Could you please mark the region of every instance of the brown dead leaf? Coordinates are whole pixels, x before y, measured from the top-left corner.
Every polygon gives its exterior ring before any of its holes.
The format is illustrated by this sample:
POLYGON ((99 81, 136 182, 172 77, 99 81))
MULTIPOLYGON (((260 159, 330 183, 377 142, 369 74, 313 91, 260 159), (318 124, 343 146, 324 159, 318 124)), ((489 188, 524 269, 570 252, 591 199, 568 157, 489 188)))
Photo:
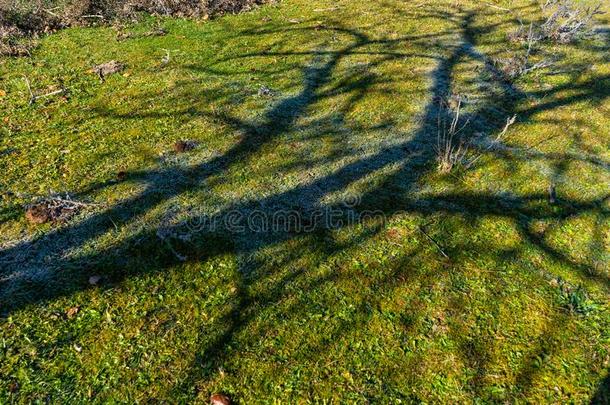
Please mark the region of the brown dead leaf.
POLYGON ((25 213, 25 216, 28 221, 33 224, 43 224, 52 221, 52 213, 50 209, 43 204, 39 204, 28 208, 25 213))
POLYGON ((181 140, 174 143, 174 151, 178 153, 182 153, 194 150, 198 145, 199 144, 195 141, 191 140, 181 140))
POLYGON ((223 394, 215 394, 210 397, 210 403, 213 405, 231 405, 231 401, 229 397, 223 394))
POLYGON ((71 319, 76 316, 80 309, 80 307, 78 306, 77 306, 69 308, 66 312, 66 316, 70 319, 71 319))

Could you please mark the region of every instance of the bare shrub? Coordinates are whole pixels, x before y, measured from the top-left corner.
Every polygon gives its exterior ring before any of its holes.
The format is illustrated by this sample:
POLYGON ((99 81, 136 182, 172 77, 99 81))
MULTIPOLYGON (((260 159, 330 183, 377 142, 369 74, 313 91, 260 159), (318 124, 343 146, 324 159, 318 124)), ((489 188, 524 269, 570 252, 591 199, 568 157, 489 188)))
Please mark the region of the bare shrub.
POLYGON ((445 174, 451 172, 454 168, 465 165, 469 147, 469 144, 462 138, 461 133, 468 124, 469 120, 460 127, 462 101, 459 95, 456 100, 457 104, 454 110, 450 108, 449 103, 444 100, 439 101, 438 118, 438 126, 436 152, 437 156, 437 167, 440 172, 445 174))
POLYGON ((527 48, 524 53, 515 52, 512 57, 504 58, 495 58, 493 61, 495 67, 502 75, 504 80, 512 81, 521 76, 536 70, 548 67, 552 65, 553 61, 546 59, 541 60, 537 62, 532 62, 531 58, 534 52, 536 44, 540 41, 540 37, 535 33, 533 24, 531 23, 524 40, 527 44, 527 48))
POLYGON ((437 168, 440 173, 446 174, 456 169, 460 168, 465 170, 469 169, 482 157, 484 152, 494 149, 506 134, 508 130, 516 121, 516 116, 507 119, 502 131, 492 140, 488 140, 482 149, 478 143, 478 151, 473 148, 473 140, 466 135, 466 129, 470 123, 469 119, 462 123, 461 111, 462 107, 462 96, 453 97, 453 103, 442 100, 439 102, 437 144, 435 150, 437 157, 437 168))
POLYGON ((553 12, 542 25, 540 34, 542 39, 564 44, 573 42, 577 39, 592 35, 592 21, 595 15, 601 14, 601 2, 593 6, 580 6, 573 0, 552 1, 553 12))
POLYGON ((535 27, 532 25, 528 31, 522 23, 518 30, 509 34, 508 39, 514 42, 539 41, 545 41, 562 44, 566 44, 571 43, 583 38, 590 37, 593 33, 593 20, 596 15, 602 14, 601 7, 602 3, 599 2, 593 5, 584 5, 574 0, 547 0, 542 7, 543 12, 546 16, 543 23, 535 27))

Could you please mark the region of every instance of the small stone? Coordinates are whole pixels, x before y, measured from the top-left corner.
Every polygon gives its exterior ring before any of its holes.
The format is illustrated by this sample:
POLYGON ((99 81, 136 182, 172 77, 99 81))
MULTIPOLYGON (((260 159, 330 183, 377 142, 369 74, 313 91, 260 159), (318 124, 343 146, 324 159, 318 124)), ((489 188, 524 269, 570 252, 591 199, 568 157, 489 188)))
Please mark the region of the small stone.
POLYGON ((94 285, 94 286, 98 284, 101 280, 101 276, 97 275, 92 275, 94 276, 90 276, 88 281, 90 285, 94 285))
POLYGON ((223 394, 215 394, 210 397, 210 403, 213 405, 231 405, 231 401, 229 397, 223 394))
POLYGON ((101 78, 103 78, 109 75, 121 72, 126 68, 126 64, 113 60, 106 63, 101 64, 93 67, 93 72, 97 73, 101 78))
POLYGON ((259 97, 260 96, 268 97, 272 97, 276 94, 275 93, 273 90, 266 86, 261 86, 258 92, 259 97))
POLYGON ((548 191, 549 193, 549 203, 551 204, 555 204, 557 200, 556 187, 553 183, 549 187, 548 191))

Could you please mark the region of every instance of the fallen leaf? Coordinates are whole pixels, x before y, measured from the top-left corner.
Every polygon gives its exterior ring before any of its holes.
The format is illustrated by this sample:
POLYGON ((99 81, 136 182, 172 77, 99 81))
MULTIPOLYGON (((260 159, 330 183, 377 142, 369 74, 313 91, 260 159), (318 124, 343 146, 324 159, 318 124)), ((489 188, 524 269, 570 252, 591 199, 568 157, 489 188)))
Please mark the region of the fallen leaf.
POLYGON ((223 394, 215 394, 210 397, 210 403, 213 405, 231 405, 231 401, 229 397, 223 394))
POLYGON ((52 221, 52 213, 50 209, 46 205, 42 204, 38 204, 30 207, 26 210, 25 214, 25 218, 32 224, 43 224, 52 221))
POLYGON ((0 97, 5 97, 7 93, 4 90, 0 89, 0 97))
POLYGON ((79 306, 69 308, 66 312, 66 316, 70 319, 71 319, 79 312, 80 308, 79 306))
POLYGON ((195 141, 191 140, 182 140, 175 142, 174 147, 175 152, 180 153, 191 151, 196 148, 199 144, 195 141))

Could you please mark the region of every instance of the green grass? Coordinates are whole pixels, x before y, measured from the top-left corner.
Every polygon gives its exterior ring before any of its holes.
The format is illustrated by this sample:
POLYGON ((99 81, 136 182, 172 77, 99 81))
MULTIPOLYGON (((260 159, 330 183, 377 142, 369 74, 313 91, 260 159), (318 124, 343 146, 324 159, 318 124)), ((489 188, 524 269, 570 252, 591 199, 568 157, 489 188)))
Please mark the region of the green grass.
POLYGON ((128 28, 137 34, 160 24, 169 34, 117 41, 114 28, 73 28, 43 38, 31 58, 0 60, 0 193, 0 402, 207 402, 210 394, 224 391, 238 403, 351 402, 409 403, 414 402, 602 402, 608 397, 610 358, 610 203, 610 80, 608 14, 599 16, 600 35, 571 45, 543 44, 541 54, 562 55, 556 66, 521 77, 512 87, 496 79, 488 61, 520 46, 506 42, 506 34, 518 27, 517 14, 526 22, 541 17, 538 5, 521 1, 499 3, 515 10, 515 15, 472 1, 444 2, 287 0, 248 13, 207 22, 151 18, 128 28), (386 217, 309 232, 193 232, 183 223, 215 213, 339 208, 349 198, 358 198, 354 211, 376 210, 386 217), (493 140, 513 113, 518 117, 499 147, 488 149, 472 169, 441 176, 436 170, 436 99, 452 93, 468 95, 469 129, 493 140), (23 205, 54 192, 68 192, 80 200, 97 203, 66 224, 34 226, 25 221, 23 205), (38 93, 50 92, 60 78, 69 89, 68 98, 52 97, 29 106, 24 74, 38 93), (127 70, 102 82, 87 70, 113 58, 127 63, 127 70), (201 145, 192 153, 176 155, 171 146, 178 139, 194 139, 201 145), (549 205, 547 189, 556 183, 558 203, 549 205), (274 96, 258 95, 261 85, 274 90, 274 96), (103 277, 98 286, 87 283, 91 274, 103 277), (115 181, 118 171, 129 173, 124 181, 115 181), (167 49, 171 63, 160 66, 167 49))

